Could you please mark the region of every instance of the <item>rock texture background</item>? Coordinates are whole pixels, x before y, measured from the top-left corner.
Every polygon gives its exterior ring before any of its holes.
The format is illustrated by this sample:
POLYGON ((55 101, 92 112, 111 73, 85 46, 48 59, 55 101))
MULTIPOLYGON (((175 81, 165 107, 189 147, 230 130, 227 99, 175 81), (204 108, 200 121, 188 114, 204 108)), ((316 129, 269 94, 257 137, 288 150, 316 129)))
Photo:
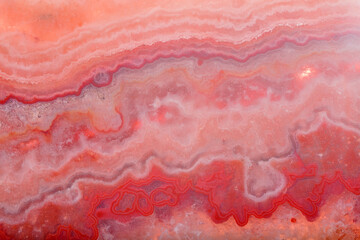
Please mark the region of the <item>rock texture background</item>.
POLYGON ((87 0, 71 1, 0 1, 0 239, 360 239, 360 1, 221 0, 149 1, 103 1, 87 0))

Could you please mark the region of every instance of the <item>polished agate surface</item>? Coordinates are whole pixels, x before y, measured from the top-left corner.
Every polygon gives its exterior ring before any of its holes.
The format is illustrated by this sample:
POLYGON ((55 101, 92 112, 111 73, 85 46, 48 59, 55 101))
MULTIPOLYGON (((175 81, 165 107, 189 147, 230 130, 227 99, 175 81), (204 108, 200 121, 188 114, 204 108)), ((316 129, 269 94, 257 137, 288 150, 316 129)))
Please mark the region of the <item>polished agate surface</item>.
POLYGON ((0 239, 98 239, 102 240, 131 239, 360 239, 360 2, 356 0, 299 1, 295 0, 142 0, 77 1, 3 0, 0 4, 0 239))

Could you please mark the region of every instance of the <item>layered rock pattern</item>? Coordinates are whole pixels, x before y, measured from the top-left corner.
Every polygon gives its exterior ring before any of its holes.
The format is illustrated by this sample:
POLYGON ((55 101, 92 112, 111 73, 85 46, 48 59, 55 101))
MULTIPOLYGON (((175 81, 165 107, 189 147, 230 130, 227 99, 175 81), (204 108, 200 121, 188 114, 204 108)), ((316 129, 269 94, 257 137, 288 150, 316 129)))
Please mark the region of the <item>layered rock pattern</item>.
POLYGON ((29 1, 0 1, 0 150, 0 239, 311 239, 360 239, 360 4, 356 1, 162 1, 55 1, 51 3, 29 1))

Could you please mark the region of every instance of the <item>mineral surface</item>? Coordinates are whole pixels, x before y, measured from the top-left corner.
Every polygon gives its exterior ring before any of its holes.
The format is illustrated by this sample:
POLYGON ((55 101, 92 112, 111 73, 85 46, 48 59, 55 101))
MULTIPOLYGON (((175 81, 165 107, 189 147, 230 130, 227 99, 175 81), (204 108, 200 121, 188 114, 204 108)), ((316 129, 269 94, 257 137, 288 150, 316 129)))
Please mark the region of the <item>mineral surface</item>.
POLYGON ((0 239, 97 239, 101 240, 120 239, 360 239, 360 2, 356 0, 268 0, 103 0, 50 1, 32 0, 0 0, 0 239))

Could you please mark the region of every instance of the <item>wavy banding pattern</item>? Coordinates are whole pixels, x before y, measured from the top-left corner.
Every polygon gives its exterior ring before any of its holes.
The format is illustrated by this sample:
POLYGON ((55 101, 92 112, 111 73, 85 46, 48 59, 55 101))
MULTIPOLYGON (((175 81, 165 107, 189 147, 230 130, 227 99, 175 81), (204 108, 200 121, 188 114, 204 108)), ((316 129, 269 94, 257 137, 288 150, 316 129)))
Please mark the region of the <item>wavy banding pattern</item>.
POLYGON ((360 235, 360 16, 360 5, 355 1, 191 1, 146 1, 139 3, 120 1, 97 2, 88 0, 85 8, 77 3, 55 2, 50 4, 30 1, 0 2, 0 30, 0 239, 288 239, 358 239, 360 235))

